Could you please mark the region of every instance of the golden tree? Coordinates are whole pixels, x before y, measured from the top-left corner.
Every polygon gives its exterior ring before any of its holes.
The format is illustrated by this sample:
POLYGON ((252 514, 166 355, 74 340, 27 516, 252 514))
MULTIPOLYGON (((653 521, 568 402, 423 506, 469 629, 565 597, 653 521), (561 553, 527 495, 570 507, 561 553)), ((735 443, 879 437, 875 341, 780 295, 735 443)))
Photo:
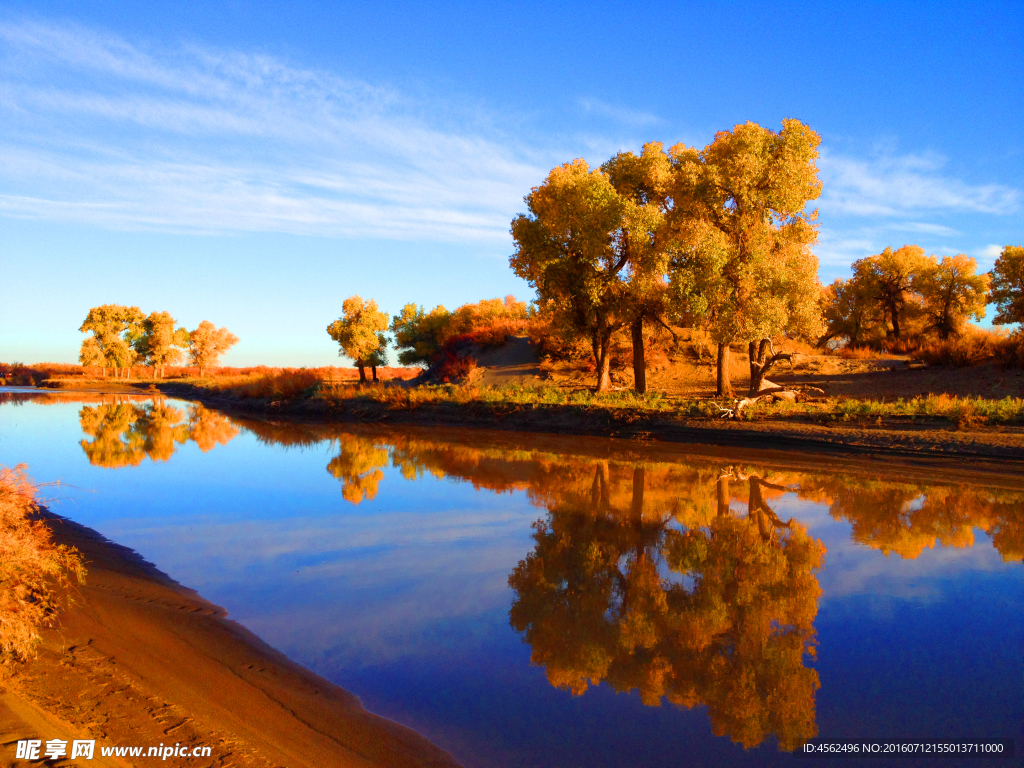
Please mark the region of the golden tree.
POLYGON ((390 329, 393 334, 395 347, 398 351, 398 362, 402 365, 433 364, 439 356, 444 339, 444 334, 452 315, 440 304, 428 313, 424 308, 410 302, 403 307, 401 313, 392 318, 390 329))
POLYGON ((98 365, 104 369, 111 368, 116 372, 131 367, 138 357, 133 344, 142 331, 144 316, 138 307, 128 307, 120 305, 107 304, 92 308, 79 330, 84 333, 91 332, 93 335, 83 341, 79 358, 83 366, 91 366, 98 365))
POLYGON ((631 226, 622 228, 618 236, 622 239, 622 250, 629 258, 627 266, 628 274, 625 287, 625 309, 630 329, 635 390, 646 393, 646 367, 644 327, 646 321, 655 321, 665 326, 667 275, 669 256, 664 228, 665 213, 669 204, 668 187, 671 170, 670 157, 664 152, 660 141, 644 144, 640 157, 628 152, 621 152, 601 166, 620 196, 629 201, 630 207, 627 211, 631 226))
POLYGON ((943 340, 960 334, 968 317, 980 320, 984 317, 988 297, 989 275, 976 273, 977 265, 975 260, 962 253, 952 257, 943 257, 939 262, 934 255, 929 258, 929 266, 923 267, 913 280, 913 286, 923 301, 923 310, 931 326, 943 340))
POLYGON ((329 325, 327 329, 328 334, 340 345, 339 355, 346 355, 354 361, 359 371, 360 383, 366 383, 365 367, 372 367, 373 380, 377 381, 377 366, 386 364, 386 355, 387 341, 383 334, 388 328, 388 315, 380 310, 374 300, 365 301, 356 294, 343 301, 343 316, 329 325))
POLYGON ((184 327, 174 328, 175 320, 168 312, 153 312, 141 323, 141 332, 134 342, 133 346, 139 357, 154 368, 154 372, 158 378, 162 377, 166 366, 179 364, 183 357, 182 350, 188 347, 189 333, 184 327))
POLYGON ((932 266, 923 249, 915 245, 905 245, 899 249, 885 248, 882 253, 855 261, 853 265, 853 280, 877 305, 881 311, 883 323, 888 321, 890 328, 886 330, 896 341, 900 341, 903 330, 902 323, 908 312, 915 313, 920 310, 916 300, 915 281, 932 266))
POLYGON ((206 368, 215 366, 222 355, 239 341, 238 337, 223 327, 218 329, 211 322, 203 320, 196 329, 188 333, 188 344, 189 358, 192 365, 199 368, 200 377, 204 377, 206 368))
POLYGON ((671 149, 673 169, 669 192, 673 204, 667 220, 672 228, 674 255, 670 269, 670 286, 678 313, 709 329, 718 346, 718 396, 732 396, 729 374, 730 342, 748 342, 753 395, 771 366, 791 355, 775 352, 771 339, 780 334, 818 337, 822 329, 818 304, 821 289, 817 277, 818 261, 809 248, 817 240, 816 212, 806 212, 806 205, 821 194, 816 165, 820 136, 798 120, 784 120, 782 130, 777 133, 751 122, 718 133, 712 143, 700 151, 679 144, 671 149))
POLYGON ((990 300, 997 305, 997 314, 993 321, 996 324, 1024 324, 1024 246, 1006 246, 996 261, 991 276, 991 289, 990 300))
POLYGON ((647 222, 634 215, 641 207, 619 196, 605 172, 590 169, 584 160, 578 159, 553 169, 543 184, 533 189, 525 199, 529 213, 519 215, 512 221, 511 232, 517 249, 509 261, 515 273, 537 290, 539 305, 551 315, 567 334, 581 336, 589 340, 597 372, 597 392, 604 392, 610 387, 610 352, 612 335, 626 323, 623 271, 629 261, 630 242, 642 240, 647 222))
POLYGON ((833 340, 844 340, 848 346, 855 346, 864 342, 882 319, 876 303, 863 285, 852 279, 845 280, 837 279, 823 290, 821 301, 821 310, 826 332, 818 340, 819 345, 824 345, 833 340))

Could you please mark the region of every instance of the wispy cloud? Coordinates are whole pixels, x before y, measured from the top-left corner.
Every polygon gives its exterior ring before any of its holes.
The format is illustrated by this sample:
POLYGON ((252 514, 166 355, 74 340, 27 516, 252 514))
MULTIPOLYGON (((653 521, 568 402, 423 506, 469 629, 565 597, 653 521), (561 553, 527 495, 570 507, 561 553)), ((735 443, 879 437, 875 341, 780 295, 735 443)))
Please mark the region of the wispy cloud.
POLYGON ((194 231, 283 231, 306 234, 445 240, 498 240, 507 237, 508 223, 528 189, 542 178, 546 164, 505 135, 446 127, 420 116, 426 112, 447 113, 407 100, 394 91, 289 64, 267 56, 190 47, 145 52, 120 38, 86 29, 29 24, 0 24, 0 117, 7 125, 0 143, 0 214, 30 218, 82 221, 117 228, 148 228, 194 231))
POLYGON ((841 156, 827 152, 822 153, 820 163, 823 192, 820 205, 822 212, 878 217, 903 216, 932 212, 959 212, 1009 215, 1019 211, 1023 197, 1021 190, 998 184, 971 185, 942 173, 945 163, 944 159, 935 155, 885 155, 866 160, 841 156))
POLYGON ((634 110, 624 107, 612 105, 598 99, 586 98, 580 100, 580 105, 585 113, 593 115, 633 128, 650 126, 662 123, 661 119, 651 113, 634 110))

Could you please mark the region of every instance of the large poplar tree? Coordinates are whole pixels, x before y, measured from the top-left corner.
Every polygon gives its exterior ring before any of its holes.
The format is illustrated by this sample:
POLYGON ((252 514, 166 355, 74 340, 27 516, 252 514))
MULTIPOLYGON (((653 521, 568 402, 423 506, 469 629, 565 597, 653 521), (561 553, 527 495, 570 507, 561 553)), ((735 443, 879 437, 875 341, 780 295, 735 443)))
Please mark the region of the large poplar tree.
POLYGON ((536 289, 539 303, 569 332, 589 339, 597 371, 597 392, 604 392, 610 387, 610 350, 613 334, 628 321, 628 313, 625 304, 625 268, 629 261, 631 243, 642 241, 648 225, 636 214, 640 206, 620 196, 605 173, 600 170, 591 170, 584 160, 578 159, 553 169, 543 184, 533 189, 525 199, 529 213, 517 215, 510 229, 517 248, 510 260, 513 270, 536 289))
POLYGON ((823 328, 818 307, 821 288, 817 278, 818 262, 809 247, 816 242, 816 211, 806 212, 807 204, 820 196, 821 185, 815 163, 820 136, 798 120, 787 119, 778 133, 750 122, 719 133, 704 150, 677 145, 671 149, 673 169, 669 192, 673 200, 668 219, 673 232, 675 253, 670 266, 671 290, 678 312, 706 327, 718 345, 718 396, 731 396, 729 344, 740 340, 749 343, 752 392, 756 392, 769 367, 789 355, 775 352, 770 339, 779 334, 817 336, 823 328))
POLYGON ((666 310, 666 279, 669 257, 664 230, 665 211, 670 203, 668 192, 671 163, 660 142, 645 143, 640 157, 628 152, 621 152, 601 166, 620 196, 629 201, 630 207, 627 211, 631 225, 621 230, 622 250, 629 258, 624 297, 624 312, 628 320, 631 337, 635 389, 641 393, 646 392, 646 364, 644 332, 645 321, 663 321, 666 310))
POLYGON ((145 318, 139 307, 107 304, 91 308, 79 330, 84 333, 91 332, 92 336, 84 339, 80 352, 80 362, 86 366, 99 366, 104 369, 111 368, 117 371, 128 368, 135 362, 138 356, 133 345, 142 332, 142 326, 145 318))
POLYGON ((183 349, 188 348, 189 332, 183 327, 175 328, 174 318, 167 312, 152 312, 141 325, 141 333, 133 343, 133 347, 142 360, 154 367, 154 372, 158 378, 163 377, 165 366, 180 363, 183 357, 183 349))

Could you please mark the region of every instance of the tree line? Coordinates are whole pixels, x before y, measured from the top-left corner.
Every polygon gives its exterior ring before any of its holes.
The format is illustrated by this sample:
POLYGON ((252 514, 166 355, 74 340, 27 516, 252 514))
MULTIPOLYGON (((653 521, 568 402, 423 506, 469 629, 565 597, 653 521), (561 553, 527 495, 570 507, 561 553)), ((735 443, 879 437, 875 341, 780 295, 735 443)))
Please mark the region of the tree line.
POLYGON ((198 367, 202 376, 207 368, 216 365, 221 355, 237 343, 239 338, 225 328, 218 328, 210 321, 203 321, 192 331, 176 326, 174 318, 167 312, 152 312, 147 316, 136 306, 105 304, 91 309, 79 330, 84 333, 92 333, 81 344, 79 359, 82 365, 100 367, 105 377, 107 369, 111 369, 117 378, 123 371, 128 377, 131 367, 138 365, 152 366, 157 378, 161 378, 166 367, 179 364, 186 354, 191 365, 198 367))
POLYGON ((978 274, 976 261, 964 254, 948 257, 926 256, 923 249, 915 245, 905 245, 898 249, 887 248, 880 254, 860 259, 852 264, 852 277, 846 280, 838 279, 824 290, 822 306, 826 330, 819 342, 826 344, 836 339, 844 339, 850 345, 876 343, 888 339, 898 343, 910 333, 932 332, 944 340, 961 335, 969 318, 983 319, 988 302, 995 303, 998 311, 993 323, 1000 325, 1024 322, 1024 247, 1006 246, 997 259, 991 273, 978 274))
POLYGON ((582 158, 558 167, 524 199, 529 212, 517 216, 510 226, 516 249, 510 260, 513 270, 537 291, 537 307, 562 334, 588 339, 597 371, 597 391, 610 387, 610 347, 615 333, 628 330, 631 339, 635 388, 646 391, 645 325, 673 325, 706 330, 717 345, 717 395, 732 396, 729 374, 730 344, 747 343, 750 371, 750 395, 756 394, 771 366, 792 356, 774 348, 774 339, 785 338, 821 342, 840 338, 856 344, 871 328, 898 340, 905 329, 901 322, 914 313, 944 340, 961 332, 968 317, 980 318, 989 299, 1000 307, 995 323, 1024 322, 1024 248, 1007 246, 991 275, 977 275, 975 262, 962 254, 938 260, 912 245, 857 261, 852 278, 823 289, 818 278, 818 261, 811 249, 817 239, 817 212, 806 207, 822 193, 816 165, 820 136, 798 120, 785 120, 777 133, 750 122, 720 133, 702 150, 680 144, 665 150, 660 142, 647 143, 639 156, 623 151, 593 171, 582 158))

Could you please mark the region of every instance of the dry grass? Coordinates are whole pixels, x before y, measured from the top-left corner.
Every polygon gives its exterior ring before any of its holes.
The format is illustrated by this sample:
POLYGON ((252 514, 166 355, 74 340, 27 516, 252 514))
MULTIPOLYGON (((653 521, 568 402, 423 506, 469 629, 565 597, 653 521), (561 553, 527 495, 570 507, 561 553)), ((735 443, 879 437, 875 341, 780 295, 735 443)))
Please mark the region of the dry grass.
POLYGON ((1024 424, 1024 398, 1007 397, 999 400, 940 394, 933 394, 888 402, 866 399, 850 399, 832 400, 821 403, 759 403, 743 413, 745 417, 752 420, 768 415, 781 416, 807 416, 834 422, 865 423, 890 418, 905 419, 946 420, 961 429, 969 429, 989 425, 1024 424))
POLYGON ((38 517, 40 509, 35 500, 35 488, 25 477, 23 464, 13 469, 0 468, 0 663, 6 664, 31 657, 39 640, 39 628, 52 623, 55 617, 61 592, 72 580, 81 581, 85 573, 81 557, 75 549, 53 543, 49 529, 38 517))
POLYGON ((956 367, 967 367, 979 364, 994 357, 1004 340, 995 333, 975 332, 946 340, 933 340, 923 342, 914 353, 915 357, 930 365, 950 365, 956 367))
POLYGON ((835 355, 841 359, 852 360, 867 360, 890 359, 894 357, 893 353, 887 351, 866 346, 857 346, 853 347, 841 347, 835 351, 835 355))

